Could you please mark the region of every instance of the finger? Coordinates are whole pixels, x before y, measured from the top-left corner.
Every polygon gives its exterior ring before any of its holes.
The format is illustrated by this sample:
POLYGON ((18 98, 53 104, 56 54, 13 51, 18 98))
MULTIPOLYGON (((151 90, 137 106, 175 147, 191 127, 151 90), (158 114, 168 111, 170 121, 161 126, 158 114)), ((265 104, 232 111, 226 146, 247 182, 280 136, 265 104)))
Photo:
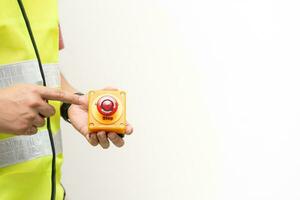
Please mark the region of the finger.
POLYGON ((53 100, 62 101, 62 102, 74 104, 79 105, 82 103, 81 96, 68 92, 62 90, 50 88, 40 86, 40 87, 37 89, 42 98, 48 100, 53 100))
POLYGON ((38 115, 37 115, 35 119, 33 120, 32 124, 37 127, 41 127, 45 125, 45 119, 38 115))
POLYGON ((89 133, 91 134, 87 134, 87 139, 89 143, 93 146, 97 146, 99 143, 98 139, 95 133, 89 133))
POLYGON ((107 135, 105 131, 101 131, 97 133, 98 140, 100 145, 103 146, 101 147, 105 149, 109 148, 109 141, 107 137, 107 135))
POLYGON ((37 133, 38 132, 38 128, 36 126, 32 126, 32 127, 28 129, 25 133, 27 135, 32 135, 37 133))
POLYGON ((89 129, 84 129, 82 130, 78 130, 87 140, 92 146, 97 146, 98 144, 98 139, 93 136, 92 137, 93 133, 91 133, 87 130, 89 129))
POLYGON ((126 127, 125 134, 128 135, 132 134, 133 132, 133 127, 128 123, 127 122, 126 127))
POLYGON ((45 102, 43 103, 38 107, 36 109, 40 115, 41 115, 47 118, 48 117, 53 116, 55 113, 55 108, 51 105, 45 102))
POLYGON ((117 135, 117 134, 113 132, 109 132, 111 133, 108 133, 108 137, 113 144, 118 147, 122 147, 124 144, 124 140, 117 135))

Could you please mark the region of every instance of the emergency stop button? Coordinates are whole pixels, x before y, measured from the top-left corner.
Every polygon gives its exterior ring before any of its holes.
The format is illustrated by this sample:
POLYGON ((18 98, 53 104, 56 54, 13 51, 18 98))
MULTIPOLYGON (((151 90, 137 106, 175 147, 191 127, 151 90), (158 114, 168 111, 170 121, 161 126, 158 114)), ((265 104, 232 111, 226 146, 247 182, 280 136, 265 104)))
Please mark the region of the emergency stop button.
POLYGON ((118 103, 116 99, 112 96, 108 96, 108 95, 100 98, 97 103, 97 107, 98 111, 103 115, 108 116, 110 116, 117 112, 118 107, 118 103))

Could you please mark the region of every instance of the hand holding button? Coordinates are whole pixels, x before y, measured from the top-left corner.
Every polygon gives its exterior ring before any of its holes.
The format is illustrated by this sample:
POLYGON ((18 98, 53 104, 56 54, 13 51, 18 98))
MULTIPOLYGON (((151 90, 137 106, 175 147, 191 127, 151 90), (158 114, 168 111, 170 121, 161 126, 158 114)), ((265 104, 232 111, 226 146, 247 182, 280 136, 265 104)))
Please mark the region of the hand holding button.
POLYGON ((110 88, 108 89, 100 90, 103 92, 100 96, 95 94, 95 98, 89 100, 88 95, 83 96, 85 102, 81 105, 73 105, 70 107, 68 112, 69 118, 72 124, 88 141, 92 145, 96 147, 99 143, 101 147, 105 149, 109 147, 111 141, 115 146, 120 147, 124 146, 124 141, 121 137, 125 135, 130 135, 133 131, 132 126, 126 122, 125 115, 125 104, 120 101, 120 97, 114 95, 123 92, 115 89, 110 88))

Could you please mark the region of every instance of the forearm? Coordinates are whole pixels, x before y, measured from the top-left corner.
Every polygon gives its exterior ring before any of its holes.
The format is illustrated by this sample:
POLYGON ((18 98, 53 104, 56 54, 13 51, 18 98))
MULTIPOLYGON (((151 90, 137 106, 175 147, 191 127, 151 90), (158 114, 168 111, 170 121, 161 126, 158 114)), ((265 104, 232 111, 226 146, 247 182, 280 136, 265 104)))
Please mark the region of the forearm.
POLYGON ((66 79, 62 73, 60 73, 61 77, 61 86, 63 91, 67 91, 73 93, 75 93, 79 91, 75 89, 66 79))
MULTIPOLYGON (((72 93, 78 93, 78 92, 66 79, 62 73, 60 73, 61 79, 61 89, 64 91, 72 93)), ((70 122, 69 119, 69 111, 70 106, 72 106, 71 104, 67 104, 65 103, 61 105, 60 111, 62 118, 66 121, 70 122)))

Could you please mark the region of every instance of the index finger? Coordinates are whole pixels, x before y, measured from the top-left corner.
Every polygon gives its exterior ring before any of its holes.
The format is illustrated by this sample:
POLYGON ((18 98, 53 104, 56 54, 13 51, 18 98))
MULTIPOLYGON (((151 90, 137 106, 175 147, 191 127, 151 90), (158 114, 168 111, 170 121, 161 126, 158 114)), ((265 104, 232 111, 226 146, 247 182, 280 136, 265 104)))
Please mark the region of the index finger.
POLYGON ((42 98, 48 100, 52 100, 61 101, 65 103, 77 104, 77 105, 81 104, 81 100, 80 96, 72 93, 57 89, 44 87, 40 87, 38 90, 38 91, 42 98))

